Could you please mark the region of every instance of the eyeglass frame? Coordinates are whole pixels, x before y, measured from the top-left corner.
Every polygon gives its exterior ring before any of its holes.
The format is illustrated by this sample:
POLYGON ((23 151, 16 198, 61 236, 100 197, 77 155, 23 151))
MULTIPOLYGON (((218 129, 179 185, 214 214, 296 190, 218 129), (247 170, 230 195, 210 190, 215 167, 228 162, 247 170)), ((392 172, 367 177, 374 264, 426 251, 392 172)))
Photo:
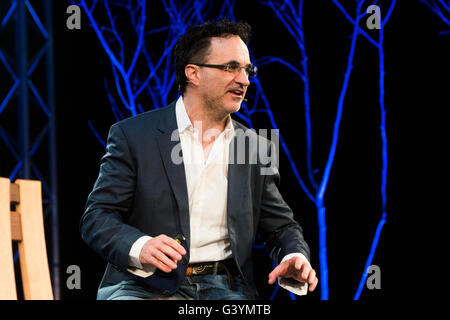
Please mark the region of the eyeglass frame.
POLYGON ((258 68, 257 67, 253 65, 241 66, 237 63, 216 64, 212 64, 192 63, 188 63, 190 64, 202 67, 205 67, 214 68, 229 72, 233 72, 239 68, 238 74, 242 68, 244 68, 246 72, 248 79, 252 79, 252 78, 256 77, 258 68))

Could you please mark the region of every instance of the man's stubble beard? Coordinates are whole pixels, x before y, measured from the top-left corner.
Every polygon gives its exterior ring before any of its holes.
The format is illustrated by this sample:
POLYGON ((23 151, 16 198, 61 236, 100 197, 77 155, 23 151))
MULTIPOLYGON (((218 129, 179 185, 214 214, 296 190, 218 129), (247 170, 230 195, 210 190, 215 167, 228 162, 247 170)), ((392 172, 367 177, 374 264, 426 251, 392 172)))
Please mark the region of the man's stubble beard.
POLYGON ((204 95, 203 98, 204 103, 205 111, 211 118, 217 121, 223 120, 225 118, 230 114, 239 111, 240 107, 240 103, 238 106, 236 110, 231 111, 227 110, 227 109, 223 100, 225 97, 227 93, 226 94, 219 97, 212 97, 207 94, 204 95))

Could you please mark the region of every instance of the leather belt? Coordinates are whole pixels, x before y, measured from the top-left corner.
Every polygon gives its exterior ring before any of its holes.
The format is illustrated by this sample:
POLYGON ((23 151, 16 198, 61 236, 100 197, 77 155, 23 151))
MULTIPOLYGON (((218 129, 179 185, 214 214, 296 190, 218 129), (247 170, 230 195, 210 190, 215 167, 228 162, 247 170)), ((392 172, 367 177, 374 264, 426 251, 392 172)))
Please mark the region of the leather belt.
POLYGON ((189 265, 186 271, 186 276, 220 274, 226 274, 228 279, 228 283, 231 290, 235 291, 236 289, 233 276, 239 276, 239 272, 233 259, 228 259, 221 261, 213 262, 195 263, 189 265))

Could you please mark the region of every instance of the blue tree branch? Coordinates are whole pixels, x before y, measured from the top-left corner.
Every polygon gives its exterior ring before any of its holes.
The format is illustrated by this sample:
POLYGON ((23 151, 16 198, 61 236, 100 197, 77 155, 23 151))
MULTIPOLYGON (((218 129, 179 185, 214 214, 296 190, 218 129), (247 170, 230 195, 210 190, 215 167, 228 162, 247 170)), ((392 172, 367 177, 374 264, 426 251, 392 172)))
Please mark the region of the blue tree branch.
MULTIPOLYGON (((354 25, 355 24, 355 20, 350 16, 342 5, 336 0, 332 0, 332 1, 344 15, 347 20, 352 24, 354 25)), ((369 42, 375 46, 376 46, 379 44, 369 36, 362 28, 358 27, 358 32, 366 38, 369 42)))
POLYGON ((439 2, 442 6, 444 8, 440 8, 438 4, 435 0, 418 0, 422 3, 423 3, 443 21, 446 25, 450 26, 450 19, 448 18, 443 14, 445 10, 447 15, 450 14, 450 10, 449 9, 450 5, 445 4, 445 2, 441 0, 439 2))
MULTIPOLYGON (((384 99, 385 85, 384 81, 385 77, 385 71, 383 42, 384 38, 383 30, 385 25, 389 19, 397 1, 392 0, 388 12, 382 21, 379 33, 378 41, 373 44, 378 49, 379 63, 379 90, 380 120, 380 132, 382 148, 381 192, 381 210, 382 212, 380 220, 376 229, 369 254, 365 264, 363 274, 360 280, 357 291, 354 296, 354 300, 358 300, 364 287, 367 277, 367 271, 372 262, 379 240, 382 228, 386 222, 387 215, 386 211, 387 197, 386 193, 388 161, 387 150, 386 119, 386 112, 384 99)), ((359 26, 359 23, 349 20, 355 26, 359 26)))
MULTIPOLYGON (((135 48, 133 59, 127 72, 127 77, 130 77, 131 73, 132 73, 136 63, 139 56, 144 43, 144 30, 146 18, 146 11, 145 13, 146 5, 146 1, 145 0, 141 1, 139 5, 141 7, 140 12, 141 12, 140 21, 138 25, 138 42, 136 50, 135 48)), ((133 99, 134 101, 134 97, 133 95, 133 99)))

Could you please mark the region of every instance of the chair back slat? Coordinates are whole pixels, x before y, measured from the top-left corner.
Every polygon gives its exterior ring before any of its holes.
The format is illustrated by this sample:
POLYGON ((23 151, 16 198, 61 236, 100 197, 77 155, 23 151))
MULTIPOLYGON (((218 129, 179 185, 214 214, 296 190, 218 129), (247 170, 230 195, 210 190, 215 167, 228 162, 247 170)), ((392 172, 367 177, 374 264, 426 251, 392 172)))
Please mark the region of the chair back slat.
POLYGON ((12 246, 11 226, 10 217, 10 180, 7 178, 0 178, 0 285, 0 300, 13 300, 17 299, 17 294, 15 280, 13 255, 12 246))
POLYGON ((20 191, 20 195, 19 202, 16 206, 16 211, 20 216, 22 239, 18 245, 24 296, 26 300, 53 300, 52 288, 48 264, 44 232, 41 186, 41 181, 23 180, 18 179, 15 183, 19 185, 20 191))
POLYGON ((22 280, 23 295, 26 300, 52 300, 53 296, 47 257, 44 226, 42 205, 41 182, 32 180, 17 180, 12 185, 8 178, 0 178, 0 284, 0 299, 17 299, 17 293, 15 284, 14 265, 12 250, 12 241, 17 241, 19 252, 20 267, 22 280), (11 211, 11 207, 15 207, 15 211, 11 211))

